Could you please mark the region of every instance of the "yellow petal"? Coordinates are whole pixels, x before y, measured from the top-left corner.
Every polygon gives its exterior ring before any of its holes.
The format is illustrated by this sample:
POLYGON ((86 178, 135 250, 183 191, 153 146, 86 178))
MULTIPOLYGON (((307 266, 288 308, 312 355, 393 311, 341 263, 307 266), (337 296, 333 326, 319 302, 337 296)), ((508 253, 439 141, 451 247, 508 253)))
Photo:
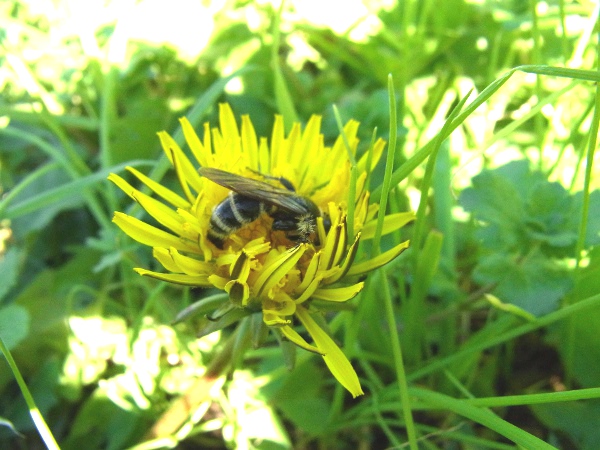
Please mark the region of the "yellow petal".
POLYGON ((179 267, 173 260, 169 251, 165 248, 153 247, 153 255, 155 259, 159 261, 159 262, 167 271, 175 273, 179 273, 183 272, 179 267))
POLYGON ((357 295, 364 287, 364 282, 359 282, 359 283, 349 286, 341 288, 322 288, 315 291, 312 297, 318 299, 334 302, 343 302, 351 299, 357 295))
POLYGON ((362 196, 357 199, 355 207, 355 230, 362 230, 363 225, 367 219, 369 211, 369 206, 370 192, 366 191, 362 193, 362 196))
POLYGON ((196 237, 202 233, 206 231, 206 227, 205 222, 201 223, 196 215, 192 214, 189 210, 178 208, 177 213, 181 218, 183 228, 188 235, 193 232, 193 236, 196 237))
POLYGON ((353 155, 356 153, 356 149, 358 145, 357 133, 359 125, 359 122, 355 120, 349 120, 344 127, 343 134, 338 137, 332 148, 332 154, 338 157, 333 163, 332 161, 333 167, 337 167, 343 161, 348 161, 348 151, 353 155), (343 135, 344 135, 350 147, 351 148, 347 149, 344 140, 343 135))
POLYGON ((178 208, 187 209, 191 207, 191 203, 185 199, 159 183, 151 179, 134 168, 129 166, 125 168, 138 178, 143 183, 159 196, 169 203, 178 208))
POLYGON ((287 160, 295 167, 297 167, 301 182, 295 186, 298 192, 308 192, 308 186, 303 185, 307 179, 304 175, 307 171, 314 170, 313 164, 315 160, 319 160, 324 151, 323 136, 320 132, 321 120, 321 116, 313 114, 307 123, 301 137, 297 150, 288 154, 287 160))
POLYGON ((346 251, 348 238, 347 233, 347 227, 346 218, 345 215, 341 223, 341 228, 338 239, 336 245, 335 253, 333 254, 333 258, 331 262, 330 267, 338 266, 346 251))
POLYGON ((169 233, 147 224, 140 220, 120 212, 114 212, 113 221, 123 231, 133 239, 145 245, 156 247, 161 247, 166 248, 173 247, 179 250, 188 252, 199 253, 199 249, 191 244, 188 245, 184 240, 169 233))
MULTIPOLYGON (((396 213, 385 216, 382 234, 383 235, 390 233, 402 227, 415 219, 415 214, 412 212, 405 212, 401 213, 396 213)), ((363 239, 370 239, 374 237, 377 222, 377 218, 365 224, 361 231, 363 239)))
POLYGON ((346 257, 343 264, 338 271, 335 272, 334 275, 328 277, 324 279, 324 284, 330 284, 334 283, 346 275, 352 265, 358 249, 358 245, 361 235, 360 231, 356 236, 353 244, 348 250, 346 257))
POLYGON ((230 280, 225 286, 225 290, 229 295, 230 300, 235 304, 245 306, 248 302, 250 292, 249 287, 247 283, 236 280, 230 280))
POLYGON ((177 234, 192 239, 197 239, 197 234, 187 235, 186 230, 183 226, 183 218, 175 211, 163 203, 143 193, 138 191, 133 196, 136 201, 140 204, 145 211, 162 225, 177 234))
MULTIPOLYGON (((210 150, 206 156, 208 158, 209 156, 212 157, 212 144, 211 137, 210 126, 208 122, 205 122, 203 126, 204 148, 210 150)), ((207 166, 213 166, 213 164, 207 164, 207 166)))
MULTIPOLYGON (((186 197, 190 203, 193 203, 197 197, 194 194, 190 188, 189 178, 186 175, 186 170, 185 168, 187 164, 183 161, 187 161, 187 157, 180 151, 182 150, 176 151, 172 148, 169 148, 168 151, 170 154, 170 158, 177 177, 180 185, 186 197)), ((195 192, 202 192, 201 184, 199 184, 195 192)))
POLYGON ((285 139, 284 123, 282 115, 277 114, 279 115, 275 115, 275 119, 271 136, 270 167, 278 167, 278 164, 280 161, 285 162, 287 151, 285 139))
MULTIPOLYGON (((219 103, 219 122, 222 135, 225 140, 239 141, 240 135, 233 111, 228 103, 219 103)), ((239 148, 236 152, 236 154, 239 154, 239 148)))
POLYGON ((249 167, 255 170, 262 170, 259 164, 258 142, 256 133, 252 123, 248 115, 243 115, 242 119, 241 138, 242 152, 247 155, 249 162, 249 167))
POLYGON ((206 149, 200 140, 197 134, 189 121, 185 116, 179 119, 185 139, 189 147, 200 166, 208 166, 208 162, 206 156, 211 153, 211 148, 206 149))
POLYGON ((320 285, 322 280, 320 276, 316 277, 312 281, 306 288, 299 297, 294 300, 296 304, 301 304, 307 300, 312 296, 319 286, 320 285))
MULTIPOLYGON (((159 132, 158 134, 162 147, 174 168, 176 169, 180 182, 184 191, 188 190, 187 184, 191 185, 197 192, 202 192, 203 183, 202 179, 195 168, 184 153, 179 146, 171 136, 165 132, 159 132)), ((185 192, 187 198, 190 203, 193 203, 195 196, 187 192, 185 192)))
POLYGON ((324 169, 312 175, 320 177, 314 181, 314 186, 318 189, 310 196, 316 204, 321 205, 329 203, 331 201, 335 201, 341 197, 347 198, 347 192, 350 181, 350 163, 345 159, 339 162, 331 162, 328 160, 322 160, 317 164, 324 168, 336 168, 334 169, 324 169))
POLYGON ((289 155, 296 154, 301 151, 299 143, 302 135, 301 127, 299 123, 294 123, 287 138, 282 142, 282 146, 277 154, 277 159, 272 159, 272 168, 279 167, 284 167, 290 163, 289 155))
POLYGON ((321 252, 319 251, 314 254, 306 270, 303 281, 301 282, 295 290, 296 295, 303 293, 314 280, 319 264, 321 252))
POLYGON ((270 159, 270 152, 267 139, 265 137, 261 137, 259 147, 258 153, 259 151, 258 166, 260 172, 267 173, 271 172, 270 159))
POLYGON ((359 172, 370 172, 374 170, 383 152, 386 143, 383 139, 379 138, 375 143, 372 151, 371 162, 371 167, 369 168, 366 167, 368 159, 368 152, 366 152, 357 163, 357 168, 359 172))
POLYGON ((172 283, 190 286, 198 286, 207 287, 212 284, 208 281, 208 276, 191 276, 183 274, 168 274, 155 272, 140 268, 133 269, 139 274, 143 276, 147 276, 172 283))
POLYGON ((179 271, 192 276, 203 275, 207 276, 215 271, 215 265, 212 263, 203 261, 181 254, 173 246, 169 250, 170 255, 174 262, 179 267, 179 271))
POLYGON ((225 286, 229 283, 230 279, 218 276, 218 275, 213 274, 208 277, 208 281, 215 287, 222 290, 225 290, 225 286))
POLYGON ((254 288, 256 293, 256 297, 261 297, 265 294, 281 280, 290 270, 294 268, 296 264, 305 251, 307 246, 304 244, 296 246, 282 254, 265 266, 254 284, 254 288))
POLYGON ((244 250, 250 257, 255 258, 257 255, 268 252, 270 249, 270 242, 265 242, 264 237, 260 237, 249 242, 244 246, 244 250))
POLYGON ((291 316, 295 313, 296 309, 296 303, 290 298, 285 296, 277 300, 269 300, 263 302, 263 312, 270 312, 277 315, 282 316, 291 316))
POLYGON ((387 251, 369 260, 353 265, 349 270, 347 274, 349 276, 361 275, 381 267, 394 259, 409 247, 410 241, 407 240, 387 251))
POLYGON ((270 327, 275 327, 280 329, 291 324, 291 320, 285 318, 277 314, 272 313, 263 311, 263 320, 266 325, 270 327))
POLYGON ((248 167, 249 163, 248 155, 242 154, 241 139, 236 121, 233 112, 228 104, 219 104, 219 120, 220 128, 214 128, 211 130, 212 134, 214 158, 218 166, 225 164, 228 170, 234 172, 239 172, 248 167))
POLYGON ((327 236, 324 225, 323 217, 317 217, 317 235, 320 243, 322 244, 326 242, 327 238, 327 236))
POLYGON ((138 191, 120 176, 114 173, 110 173, 107 179, 112 182, 116 185, 125 193, 135 200, 134 194, 138 191))
POLYGON ((279 329, 283 334, 286 338, 296 345, 306 350, 320 355, 324 355, 324 353, 316 347, 309 344, 291 327, 291 326, 287 325, 279 328, 279 329))
POLYGON ((251 264, 251 260, 249 256, 246 251, 242 250, 239 254, 239 256, 234 260, 230 266, 230 275, 233 279, 237 279, 245 282, 250 274, 251 264))
POLYGON ((326 364, 331 372, 338 381, 355 397, 363 394, 358 377, 349 361, 341 350, 329 335, 322 330, 310 315, 306 309, 302 307, 297 307, 296 316, 297 316, 313 339, 320 351, 324 353, 323 357, 326 364))
POLYGON ((333 266, 341 237, 342 233, 344 233, 345 229, 342 224, 338 224, 332 226, 327 235, 325 245, 322 250, 322 255, 320 259, 319 267, 319 271, 324 271, 329 269, 333 266))

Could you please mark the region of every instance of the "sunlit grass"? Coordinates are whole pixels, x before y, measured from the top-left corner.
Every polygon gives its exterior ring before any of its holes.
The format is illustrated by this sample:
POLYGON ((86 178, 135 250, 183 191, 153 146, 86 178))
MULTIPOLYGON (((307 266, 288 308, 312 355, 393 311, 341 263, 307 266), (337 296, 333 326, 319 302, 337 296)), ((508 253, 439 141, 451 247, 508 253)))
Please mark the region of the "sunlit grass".
POLYGON ((599 182, 595 151, 598 122, 596 4, 576 2, 447 2, 237 2, 174 2, 4 2, 0 8, 4 28, 0 34, 0 274, 0 334, 11 370, 1 370, 0 418, 11 426, 0 437, 0 447, 16 447, 43 437, 46 446, 65 448, 166 448, 184 444, 205 448, 248 447, 262 441, 285 447, 353 448, 383 442, 388 446, 523 448, 591 448, 600 416, 590 400, 598 397, 599 263, 599 182), (319 357, 306 352, 294 355, 280 352, 273 337, 260 349, 250 345, 261 337, 227 329, 196 339, 209 306, 223 300, 210 290, 178 288, 137 276, 131 268, 154 266, 152 254, 117 232, 109 217, 118 209, 138 218, 148 218, 105 182, 107 175, 132 165, 170 188, 177 184, 166 157, 160 157, 156 131, 167 130, 180 147, 185 143, 177 119, 185 115, 202 138, 205 120, 216 126, 217 103, 230 102, 237 118, 249 113, 259 135, 269 139, 274 112, 283 114, 287 124, 323 113, 322 131, 327 146, 340 132, 340 124, 351 118, 361 122, 359 158, 379 136, 388 141, 386 159, 369 176, 371 203, 380 202, 388 215, 412 209, 418 216, 413 228, 382 235, 383 218, 372 244, 359 247, 359 256, 377 255, 410 238, 411 250, 367 279, 362 294, 334 314, 324 302, 314 302, 329 322, 329 331, 356 368, 366 395, 353 400, 327 375, 319 357))

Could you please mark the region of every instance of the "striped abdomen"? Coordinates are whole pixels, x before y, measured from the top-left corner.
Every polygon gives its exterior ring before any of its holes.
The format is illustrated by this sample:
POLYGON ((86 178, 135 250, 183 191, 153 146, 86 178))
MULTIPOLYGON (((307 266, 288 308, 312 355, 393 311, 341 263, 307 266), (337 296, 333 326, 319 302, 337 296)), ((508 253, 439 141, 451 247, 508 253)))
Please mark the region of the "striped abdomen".
POLYGON ((235 192, 230 192, 226 198, 214 208, 210 220, 210 228, 208 234, 208 238, 217 248, 222 248, 225 239, 244 225, 253 222, 265 212, 270 212, 272 208, 270 208, 260 201, 235 192))

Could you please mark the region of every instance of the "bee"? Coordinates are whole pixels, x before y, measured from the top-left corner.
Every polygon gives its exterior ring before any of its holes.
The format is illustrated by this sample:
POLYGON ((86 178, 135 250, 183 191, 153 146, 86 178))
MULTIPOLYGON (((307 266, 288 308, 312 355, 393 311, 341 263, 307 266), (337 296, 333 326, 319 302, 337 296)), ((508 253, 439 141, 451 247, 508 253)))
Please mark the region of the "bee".
POLYGON ((297 194, 291 182, 284 178, 270 177, 279 181, 284 188, 280 188, 265 182, 245 177, 215 168, 201 167, 198 171, 202 176, 222 186, 231 190, 228 196, 213 209, 207 238, 216 246, 222 249, 225 239, 243 226, 257 220, 262 214, 266 213, 273 218, 272 229, 284 231, 288 239, 294 242, 311 242, 311 237, 317 230, 316 218, 322 216, 320 209, 310 199, 297 194))

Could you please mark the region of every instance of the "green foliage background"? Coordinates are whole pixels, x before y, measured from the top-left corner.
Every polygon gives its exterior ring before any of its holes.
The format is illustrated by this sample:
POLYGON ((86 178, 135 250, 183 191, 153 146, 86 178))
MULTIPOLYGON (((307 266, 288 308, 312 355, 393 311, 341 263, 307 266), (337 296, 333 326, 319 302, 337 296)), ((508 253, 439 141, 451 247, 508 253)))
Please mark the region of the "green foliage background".
POLYGON ((597 3, 586 1, 289 1, 282 7, 267 1, 83 2, 7 1, 0 3, 0 191, 0 335, 7 360, 0 360, 0 448, 52 448, 43 420, 62 449, 183 448, 399 448, 406 443, 412 448, 596 448, 600 438, 600 340, 600 202, 598 168, 593 166, 599 121, 597 3), (109 222, 115 209, 142 216, 105 178, 130 164, 169 186, 175 183, 155 133, 163 128, 182 141, 177 119, 185 114, 199 131, 206 120, 216 127, 218 102, 229 102, 237 115, 250 114, 259 136, 269 136, 274 113, 284 114, 287 125, 321 113, 326 143, 340 134, 331 105, 336 105, 343 120, 359 119, 363 152, 375 134, 396 142, 394 167, 383 164, 370 177, 374 200, 381 198, 383 174, 393 172, 387 211, 418 210, 417 224, 381 240, 382 250, 411 237, 411 250, 369 277, 365 290, 342 312, 330 317, 330 328, 359 373, 367 395, 351 401, 316 356, 299 352, 295 370, 288 372, 276 342, 245 352, 181 429, 163 438, 147 442, 148 431, 176 399, 185 394, 225 350, 230 328, 196 340, 194 320, 171 326, 178 312, 213 292, 168 286, 134 274, 132 267, 153 267, 151 252, 124 236, 109 222), (389 74, 397 102, 397 122, 390 121, 389 74))

